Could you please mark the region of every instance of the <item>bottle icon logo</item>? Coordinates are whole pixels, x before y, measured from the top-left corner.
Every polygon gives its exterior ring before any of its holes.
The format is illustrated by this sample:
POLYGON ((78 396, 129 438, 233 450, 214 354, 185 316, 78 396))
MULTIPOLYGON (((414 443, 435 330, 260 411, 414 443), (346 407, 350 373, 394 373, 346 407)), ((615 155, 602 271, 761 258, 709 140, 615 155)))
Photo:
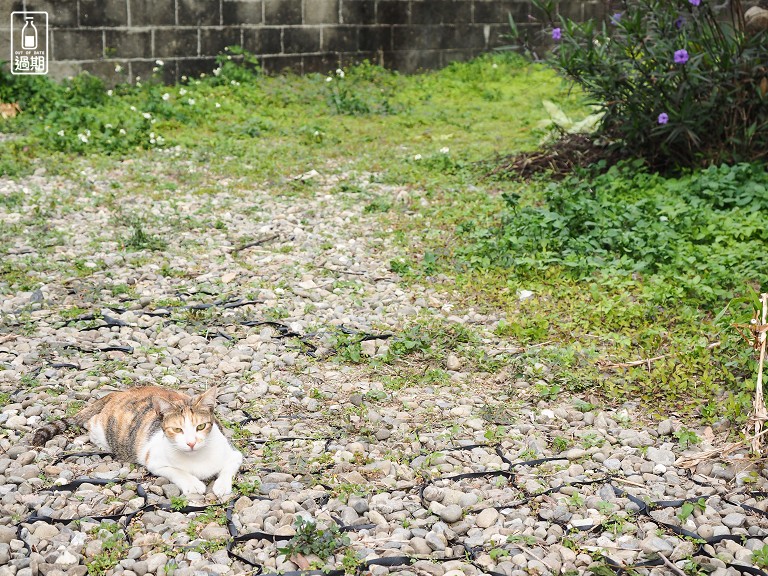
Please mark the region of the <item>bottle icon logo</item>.
POLYGON ((11 52, 10 66, 12 74, 48 74, 49 47, 48 26, 49 19, 46 11, 13 11, 11 15, 11 52))
POLYGON ((37 29, 35 26, 33 17, 29 16, 25 18, 26 21, 22 29, 22 48, 26 50, 36 50, 38 45, 37 29))

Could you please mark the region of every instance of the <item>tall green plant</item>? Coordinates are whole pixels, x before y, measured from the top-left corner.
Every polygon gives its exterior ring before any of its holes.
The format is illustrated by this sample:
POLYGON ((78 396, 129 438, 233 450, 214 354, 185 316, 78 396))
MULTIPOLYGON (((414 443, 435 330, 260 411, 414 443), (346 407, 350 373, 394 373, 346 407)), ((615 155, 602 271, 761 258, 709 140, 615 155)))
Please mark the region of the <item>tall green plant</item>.
POLYGON ((577 23, 562 17, 554 19, 552 2, 537 4, 550 18, 554 43, 553 63, 565 76, 578 84, 605 111, 600 131, 631 153, 650 160, 656 164, 689 166, 705 163, 768 159, 768 33, 746 34, 743 25, 743 9, 739 0, 727 2, 729 13, 718 13, 713 0, 624 0, 622 9, 605 22, 577 23))

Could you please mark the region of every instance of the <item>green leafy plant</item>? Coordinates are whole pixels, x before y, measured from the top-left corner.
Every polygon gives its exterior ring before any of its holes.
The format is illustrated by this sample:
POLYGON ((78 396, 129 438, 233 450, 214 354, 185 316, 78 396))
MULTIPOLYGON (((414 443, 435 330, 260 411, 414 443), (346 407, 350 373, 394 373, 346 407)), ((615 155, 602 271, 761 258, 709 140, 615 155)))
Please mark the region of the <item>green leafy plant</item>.
POLYGON ((678 517, 683 524, 693 513, 697 509, 703 512, 706 508, 706 499, 702 497, 697 500, 698 501, 692 502, 688 501, 683 503, 678 513, 678 517))
POLYGON ((752 560, 754 564, 758 567, 762 569, 768 569, 768 543, 761 548, 754 550, 752 553, 752 560))
POLYGON ((295 521, 296 534, 291 538, 285 547, 278 548, 278 552, 288 558, 297 554, 318 556, 321 560, 325 561, 335 553, 350 544, 349 537, 341 533, 337 525, 333 524, 327 529, 319 528, 315 522, 308 521, 299 515, 295 521))
POLYGON ((695 432, 690 430, 686 428, 681 428, 675 432, 674 431, 674 436, 677 438, 679 445, 682 449, 685 449, 696 444, 700 443, 701 440, 695 432))
POLYGON ((592 21, 577 23, 565 17, 554 19, 554 1, 535 2, 550 20, 552 37, 555 42, 553 63, 561 73, 578 84, 604 113, 600 125, 602 134, 618 141, 627 152, 664 164, 692 165, 701 161, 732 162, 765 158, 768 153, 768 70, 764 57, 768 44, 768 34, 748 34, 743 25, 744 6, 739 0, 726 3, 728 14, 719 13, 716 3, 708 0, 632 0, 623 3, 623 9, 603 24, 592 21))

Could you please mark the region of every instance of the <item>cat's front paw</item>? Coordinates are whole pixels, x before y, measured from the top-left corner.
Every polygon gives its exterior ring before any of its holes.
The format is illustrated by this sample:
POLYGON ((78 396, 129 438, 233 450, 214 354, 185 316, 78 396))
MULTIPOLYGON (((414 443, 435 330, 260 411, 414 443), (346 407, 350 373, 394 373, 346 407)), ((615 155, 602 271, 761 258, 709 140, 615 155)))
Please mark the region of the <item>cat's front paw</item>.
POLYGON ((184 495, 200 494, 204 494, 206 491, 206 485, 201 481, 197 479, 189 479, 191 480, 177 481, 175 483, 184 495))
POLYGON ((231 478, 220 477, 214 482, 212 490, 214 494, 220 498, 228 495, 232 493, 232 483, 231 478))

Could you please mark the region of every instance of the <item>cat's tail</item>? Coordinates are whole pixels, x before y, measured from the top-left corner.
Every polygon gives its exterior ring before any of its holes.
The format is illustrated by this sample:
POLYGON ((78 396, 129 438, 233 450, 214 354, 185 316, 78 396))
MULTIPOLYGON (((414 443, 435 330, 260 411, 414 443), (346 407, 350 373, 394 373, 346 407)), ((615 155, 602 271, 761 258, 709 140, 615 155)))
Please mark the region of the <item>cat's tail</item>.
POLYGON ((42 446, 52 438, 63 433, 70 427, 71 423, 70 419, 61 419, 46 424, 36 430, 31 440, 31 445, 36 446, 42 446))
POLYGON ((31 443, 34 446, 41 446, 56 436, 62 434, 69 428, 75 426, 84 426, 91 417, 99 413, 108 400, 106 396, 93 402, 78 412, 75 416, 50 422, 37 429, 32 438, 31 443))

